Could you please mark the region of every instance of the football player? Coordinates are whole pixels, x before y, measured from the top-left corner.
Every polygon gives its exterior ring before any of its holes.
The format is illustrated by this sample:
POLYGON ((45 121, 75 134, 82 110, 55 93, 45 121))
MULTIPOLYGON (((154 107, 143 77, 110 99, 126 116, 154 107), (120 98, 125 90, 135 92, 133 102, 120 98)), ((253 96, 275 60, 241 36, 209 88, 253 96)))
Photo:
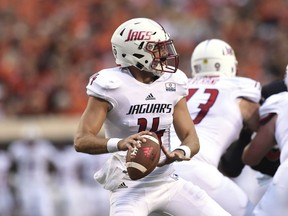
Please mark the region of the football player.
POLYGON ((199 143, 192 119, 189 114, 185 98, 187 94, 187 76, 178 67, 178 55, 168 34, 161 25, 151 19, 143 18, 135 18, 125 22, 117 28, 111 38, 112 50, 118 66, 102 70, 96 73, 91 77, 87 86, 87 93, 89 97, 87 106, 80 120, 74 143, 76 151, 91 154, 113 153, 111 157, 100 170, 95 173, 94 178, 106 189, 111 191, 110 204, 110 215, 125 216, 131 215, 146 216, 156 210, 164 211, 172 215, 191 216, 205 215, 209 216, 218 215, 230 215, 201 189, 190 182, 186 181, 174 174, 172 162, 177 161, 190 160, 199 150, 199 143), (131 180, 127 174, 125 163, 127 150, 135 147, 140 148, 145 139, 141 135, 147 134, 151 135, 151 131, 155 132, 161 141, 163 152, 158 167, 145 177, 135 181, 131 180), (170 144, 168 130, 173 123, 182 144, 171 152, 167 150, 170 144), (104 124, 106 138, 96 136, 104 124))
MULTIPOLYGON (((257 216, 265 216, 272 215, 279 216, 287 214, 288 210, 288 195, 287 197, 288 189, 287 183, 288 181, 288 128, 287 122, 288 116, 288 94, 287 90, 282 92, 268 97, 259 110, 261 119, 261 124, 255 136, 250 143, 245 148, 242 157, 243 162, 251 166, 254 166, 260 163, 261 161, 274 146, 276 142, 280 150, 280 165, 273 177, 273 180, 270 184, 266 192, 256 206, 253 214, 257 216)), ((288 65, 286 71, 285 83, 288 87, 288 65)))
MULTIPOLYGON (((203 189, 226 210, 230 213, 235 216, 249 215, 253 208, 253 206, 248 197, 242 189, 229 178, 223 175, 218 169, 218 164, 222 155, 233 141, 237 139, 242 128, 246 127, 252 130, 257 130, 259 117, 258 112, 261 90, 260 83, 249 78, 240 77, 236 76, 238 63, 233 50, 231 46, 224 41, 217 39, 204 40, 196 46, 191 57, 192 77, 188 82, 189 94, 187 97, 187 103, 190 114, 193 119, 200 143, 200 152, 189 161, 175 164, 176 170, 178 174, 198 185, 203 189)), ((171 137, 176 144, 179 143, 172 127, 171 137)))
POLYGON ((56 209, 53 191, 53 175, 55 171, 54 157, 57 153, 57 150, 54 144, 49 140, 42 137, 40 128, 35 125, 25 125, 20 138, 11 142, 8 147, 8 152, 13 164, 13 169, 15 169, 14 182, 15 180, 15 193, 21 215, 30 215, 49 216, 56 215, 56 209))
MULTIPOLYGON (((244 149, 246 145, 250 143, 253 133, 251 130, 246 129, 242 129, 240 134, 239 139, 232 143, 232 144, 222 156, 218 166, 219 170, 225 175, 232 178, 248 195, 253 203, 257 204, 265 192, 271 181, 274 175, 280 164, 280 153, 278 145, 274 145, 264 158, 263 157, 260 163, 256 165, 252 166, 244 165, 241 158, 244 149)), ((263 86, 261 92, 262 97, 260 104, 262 104, 266 99, 272 95, 288 90, 283 79, 273 81, 263 86)))

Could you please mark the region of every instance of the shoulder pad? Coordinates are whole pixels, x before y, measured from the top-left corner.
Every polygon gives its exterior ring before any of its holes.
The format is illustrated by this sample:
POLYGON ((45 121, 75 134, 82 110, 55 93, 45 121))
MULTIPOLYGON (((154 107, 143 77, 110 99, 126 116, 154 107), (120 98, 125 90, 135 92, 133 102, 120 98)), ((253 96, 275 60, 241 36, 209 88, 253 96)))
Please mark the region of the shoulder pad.
POLYGON ((175 80, 178 84, 185 85, 188 83, 188 78, 184 72, 178 69, 174 74, 175 76, 175 80))
POLYGON ((260 82, 254 80, 249 78, 241 77, 232 77, 231 80, 237 88, 238 89, 237 93, 237 97, 242 97, 257 103, 260 102, 261 96, 261 86, 260 82))
POLYGON ((100 87, 104 89, 113 89, 118 88, 121 84, 121 80, 115 75, 114 75, 116 71, 113 67, 112 69, 105 69, 98 72, 92 75, 89 80, 89 84, 88 83, 87 87, 90 85, 91 86, 95 85, 100 87))
POLYGON ((267 98, 260 108, 259 113, 260 111, 260 117, 263 118, 269 114, 272 113, 278 113, 281 108, 287 107, 288 103, 288 92, 283 92, 271 96, 267 98))
POLYGON ((170 79, 170 81, 172 81, 177 84, 182 85, 187 85, 188 81, 188 78, 184 72, 178 69, 175 73, 165 73, 160 77, 159 81, 164 81, 162 80, 170 79))

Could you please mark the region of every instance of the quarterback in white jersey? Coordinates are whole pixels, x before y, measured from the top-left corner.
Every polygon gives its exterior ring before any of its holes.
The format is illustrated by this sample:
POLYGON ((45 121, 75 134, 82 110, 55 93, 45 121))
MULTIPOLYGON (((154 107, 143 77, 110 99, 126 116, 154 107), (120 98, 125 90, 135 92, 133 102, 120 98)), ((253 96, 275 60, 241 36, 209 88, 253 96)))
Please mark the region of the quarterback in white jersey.
MULTIPOLYGON (((287 122, 288 116, 288 91, 280 93, 271 96, 264 102, 260 109, 261 124, 257 133, 250 144, 245 148, 242 157, 244 163, 252 166, 257 165, 272 147, 277 143, 280 150, 280 164, 266 192, 255 208, 254 215, 258 216, 268 216, 273 215, 278 216, 287 215, 288 209, 288 188, 287 184, 288 180, 288 126, 287 122)), ((285 80, 287 87, 288 79, 287 75, 288 71, 287 71, 285 80)))
POLYGON ((187 216, 200 215, 230 215, 223 209, 199 187, 178 177, 172 167, 172 162, 188 160, 199 151, 199 143, 192 119, 189 114, 185 98, 187 94, 187 77, 182 71, 178 70, 178 57, 172 41, 161 25, 152 20, 144 18, 136 18, 125 22, 117 28, 111 39, 113 53, 117 64, 121 66, 102 70, 92 76, 87 86, 87 93, 89 97, 87 106, 81 118, 75 137, 74 147, 76 151, 94 154, 113 153, 111 157, 93 177, 106 189, 111 191, 110 204, 110 215, 125 216, 146 216, 155 211, 175 215, 187 216), (145 177, 135 181, 131 180, 127 174, 125 162, 128 149, 141 146, 138 141, 143 142, 147 141, 140 135, 151 134, 152 130, 160 138, 163 152, 158 167, 145 177), (180 146, 172 152, 168 152, 169 144, 169 129, 171 124, 174 124, 181 142, 180 146), (96 136, 104 124, 105 138, 96 136))
MULTIPOLYGON (((177 174, 198 185, 202 188, 226 210, 234 216, 241 215, 248 215, 252 208, 251 204, 246 194, 230 179, 226 177, 217 169, 219 161, 222 155, 233 141, 237 139, 243 126, 256 130, 259 117, 258 112, 261 88, 259 83, 251 79, 242 77, 236 77, 236 68, 237 62, 232 49, 226 42, 216 39, 200 42, 192 54, 192 77, 188 83, 189 93, 187 97, 187 103, 190 114, 194 122, 200 143, 200 151, 189 161, 175 164, 177 174)), ((172 143, 178 145, 180 142, 177 138, 172 127, 171 134, 172 143)))

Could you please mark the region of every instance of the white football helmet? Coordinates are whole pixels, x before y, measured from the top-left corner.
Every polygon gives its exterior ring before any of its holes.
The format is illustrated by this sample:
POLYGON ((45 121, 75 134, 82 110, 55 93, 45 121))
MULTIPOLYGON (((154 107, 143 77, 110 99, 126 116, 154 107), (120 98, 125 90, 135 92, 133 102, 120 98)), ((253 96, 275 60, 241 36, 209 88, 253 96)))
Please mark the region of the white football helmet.
POLYGON ((116 29, 111 39, 112 49, 116 62, 116 64, 122 67, 134 66, 141 70, 151 72, 155 75, 160 76, 165 72, 173 73, 177 70, 179 62, 179 56, 174 47, 173 43, 168 34, 160 24, 148 18, 135 18, 125 22, 116 29))
POLYGON ((236 76, 238 62, 235 56, 234 51, 230 45, 223 41, 218 39, 213 39, 209 40, 206 40, 198 44, 194 50, 192 54, 191 61, 192 77, 203 76, 226 76, 230 77, 232 76, 236 76))

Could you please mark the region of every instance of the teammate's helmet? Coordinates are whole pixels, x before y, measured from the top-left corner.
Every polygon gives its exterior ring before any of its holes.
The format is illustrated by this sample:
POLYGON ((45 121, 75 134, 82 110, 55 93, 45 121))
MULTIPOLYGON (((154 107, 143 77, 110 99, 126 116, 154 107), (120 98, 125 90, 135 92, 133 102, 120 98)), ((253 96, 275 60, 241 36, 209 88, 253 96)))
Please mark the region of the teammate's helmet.
POLYGON ((288 64, 286 67, 286 72, 284 76, 284 81, 288 89, 288 64))
POLYGON ((236 76, 237 68, 237 61, 235 56, 234 51, 230 45, 223 41, 218 39, 212 39, 210 40, 206 40, 197 45, 192 54, 191 61, 192 73, 192 77, 203 76, 236 76))
POLYGON ((116 64, 122 67, 134 66, 141 70, 151 72, 157 76, 161 76, 165 72, 173 73, 178 69, 179 57, 174 47, 173 43, 168 34, 160 24, 148 18, 135 18, 125 22, 116 29, 111 39, 113 53, 116 60, 116 64))

